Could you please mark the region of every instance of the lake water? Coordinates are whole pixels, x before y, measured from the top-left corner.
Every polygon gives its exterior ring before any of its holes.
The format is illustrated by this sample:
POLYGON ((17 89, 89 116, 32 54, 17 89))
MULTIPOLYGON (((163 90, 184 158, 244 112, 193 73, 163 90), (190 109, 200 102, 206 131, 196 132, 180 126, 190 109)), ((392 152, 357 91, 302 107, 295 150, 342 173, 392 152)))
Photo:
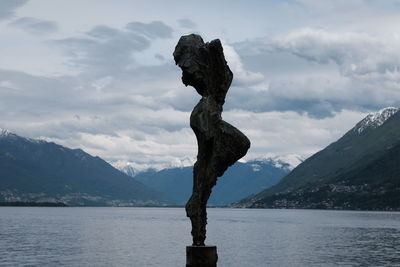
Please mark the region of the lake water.
MULTIPOLYGON (((49 208, 27 207, 0 207, 0 266, 157 266, 170 267, 185 266, 185 246, 191 244, 190 225, 183 209, 176 208, 49 208)), ((218 266, 236 267, 269 266, 400 266, 400 213, 381 212, 330 211, 308 210, 271 210, 219 209, 208 209, 209 218, 207 244, 217 245, 219 257, 218 266)))

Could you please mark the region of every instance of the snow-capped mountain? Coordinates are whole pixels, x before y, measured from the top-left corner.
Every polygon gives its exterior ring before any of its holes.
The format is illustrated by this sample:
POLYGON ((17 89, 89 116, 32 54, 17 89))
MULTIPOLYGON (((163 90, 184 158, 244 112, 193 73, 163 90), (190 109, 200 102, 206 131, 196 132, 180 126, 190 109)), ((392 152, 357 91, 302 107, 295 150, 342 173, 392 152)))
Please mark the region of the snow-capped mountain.
POLYGON ((195 158, 185 157, 181 159, 175 159, 169 163, 139 163, 125 160, 111 161, 108 162, 115 168, 127 174, 132 177, 134 177, 140 173, 147 172, 155 172, 160 171, 165 169, 182 168, 186 167, 193 166, 196 160, 195 158))
MULTIPOLYGON (((222 177, 218 179, 217 185, 213 190, 209 203, 211 205, 227 205, 251 194, 255 194, 266 188, 270 187, 276 183, 302 161, 301 157, 297 155, 276 156, 270 155, 263 156, 265 157, 250 160, 246 162, 238 162, 229 168, 222 177)), ((175 200, 180 204, 185 204, 192 191, 193 169, 194 159, 185 158, 165 165, 165 168, 156 170, 156 166, 143 170, 143 164, 135 165, 135 163, 124 163, 121 161, 113 166, 133 177, 144 184, 164 193, 171 198, 175 200)))
POLYGON ((31 143, 35 143, 39 144, 42 143, 46 143, 46 141, 41 139, 36 139, 24 137, 18 135, 13 132, 6 129, 4 129, 0 128, 0 138, 6 138, 10 140, 11 139, 16 140, 20 140, 22 139, 26 141, 31 143))
POLYGON ((387 107, 387 108, 382 109, 375 113, 372 113, 368 115, 353 128, 353 131, 358 133, 359 134, 363 133, 365 130, 370 129, 375 129, 382 125, 383 123, 400 110, 400 108, 391 107, 387 107))
MULTIPOLYGON (((109 163, 115 168, 133 177, 141 173, 150 172, 158 172, 162 170, 166 170, 170 169, 192 167, 197 159, 193 158, 186 157, 181 159, 176 159, 169 163, 150 164, 136 163, 132 161, 127 161, 123 160, 117 161, 110 161, 109 163)), ((301 156, 296 154, 280 155, 270 155, 266 154, 268 155, 247 160, 248 161, 241 161, 241 163, 251 166, 254 172, 262 171, 261 165, 273 166, 278 169, 282 169, 286 171, 290 171, 302 162, 303 162, 305 158, 301 156)))

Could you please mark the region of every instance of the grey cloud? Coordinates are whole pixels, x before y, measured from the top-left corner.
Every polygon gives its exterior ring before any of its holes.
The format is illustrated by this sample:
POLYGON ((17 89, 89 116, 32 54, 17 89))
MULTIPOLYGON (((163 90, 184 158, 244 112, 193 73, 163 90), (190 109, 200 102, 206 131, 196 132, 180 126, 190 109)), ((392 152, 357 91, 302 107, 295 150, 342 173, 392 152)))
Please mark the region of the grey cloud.
POLYGON ((155 58, 161 61, 165 61, 165 57, 163 55, 156 53, 154 56, 155 58))
MULTIPOLYGON (((166 103, 160 103, 160 99, 152 95, 154 92, 135 90, 130 83, 129 87, 118 84, 116 89, 112 84, 102 90, 98 90, 89 84, 82 82, 81 77, 63 77, 47 78, 25 74, 21 72, 0 70, 0 94, 3 103, 0 107, 0 111, 3 115, 0 122, 4 123, 1 127, 6 128, 11 127, 19 132, 28 136, 42 135, 54 138, 72 138, 77 132, 91 134, 114 135, 116 130, 134 129, 145 134, 154 134, 162 130, 172 132, 178 131, 187 126, 185 120, 179 119, 185 112, 174 110, 166 103)), ((134 83, 139 82, 130 80, 134 83)))
MULTIPOLYGON (((234 72, 235 81, 227 96, 226 110, 241 109, 254 112, 287 111, 291 110, 316 118, 325 118, 345 109, 360 111, 378 109, 389 105, 398 106, 400 102, 400 96, 397 84, 399 77, 390 73, 375 69, 376 75, 359 74, 356 70, 346 71, 345 66, 349 65, 350 59, 365 61, 365 51, 351 52, 358 45, 351 41, 354 35, 349 35, 349 41, 345 38, 337 38, 348 45, 344 48, 339 48, 325 40, 338 39, 331 37, 323 37, 326 47, 325 51, 316 41, 299 45, 294 41, 284 42, 291 45, 287 47, 275 40, 265 44, 258 41, 249 44, 253 49, 246 49, 245 45, 234 50, 227 49, 228 62, 234 72), (251 75, 254 71, 261 72, 258 76, 251 75), (303 54, 310 55, 307 59, 303 54), (311 49, 315 44, 315 50, 311 49), (296 48, 296 54, 292 51, 296 48)), ((99 89, 105 92, 102 104, 105 108, 130 105, 140 105, 152 109, 156 107, 172 107, 177 110, 189 112, 198 99, 191 88, 184 88, 179 80, 180 72, 170 60, 159 66, 142 66, 135 64, 134 53, 146 50, 151 44, 151 40, 142 34, 137 34, 132 31, 117 29, 105 26, 96 26, 80 38, 70 38, 59 41, 69 49, 73 64, 85 67, 86 72, 81 75, 89 87, 93 86, 91 79, 102 79, 106 76, 115 77, 111 84, 99 89)), ((364 64, 373 70, 375 66, 388 69, 385 60, 378 64, 364 64)), ((375 54, 379 58, 383 52, 375 54)), ((369 40, 365 35, 362 39, 369 40)), ((377 58, 371 56, 368 60, 377 58)))
POLYGON ((14 15, 15 9, 26 4, 29 0, 3 0, 1 1, 0 2, 0 20, 6 19, 11 17, 14 15))
POLYGON ((305 98, 301 99, 286 98, 282 96, 275 96, 270 92, 254 92, 247 90, 244 92, 236 92, 228 95, 225 110, 231 110, 240 109, 258 113, 276 111, 294 111, 300 114, 306 114, 313 118, 323 118, 333 116, 335 112, 342 110, 344 106, 343 103, 337 103, 333 101, 329 101, 322 99, 309 99, 305 98))
POLYGON ((340 33, 329 32, 321 30, 311 29, 306 28, 295 31, 276 39, 272 40, 270 46, 276 49, 287 51, 299 57, 318 64, 326 64, 332 62, 338 65, 343 75, 359 78, 365 77, 370 74, 382 74, 397 71, 400 67, 400 52, 397 48, 400 44, 399 38, 392 36, 373 36, 363 33, 344 32, 340 33))
MULTIPOLYGON (((66 49, 67 53, 70 57, 71 63, 76 67, 82 67, 84 71, 86 71, 96 75, 108 75, 124 71, 128 66, 134 63, 134 58, 132 57, 132 53, 144 50, 150 46, 150 41, 142 36, 135 35, 120 31, 118 31, 115 35, 107 37, 103 35, 99 38, 91 39, 87 37, 79 38, 72 37, 56 41, 56 43, 61 45, 66 49)), ((93 31, 89 33, 93 36, 93 31)))
POLYGON ((321 118, 332 116, 337 112, 346 109, 358 111, 376 110, 388 106, 400 106, 400 52, 397 48, 400 42, 395 36, 374 36, 358 33, 336 33, 312 29, 301 29, 296 31, 266 40, 256 40, 233 44, 236 50, 243 60, 243 64, 251 70, 260 71, 266 78, 266 82, 253 86, 247 86, 238 85, 230 91, 227 97, 227 109, 239 108, 259 112, 279 110, 284 111, 293 110, 300 113, 305 113, 312 117, 321 118))
POLYGON ((160 21, 154 21, 150 23, 135 22, 131 22, 126 25, 126 27, 128 30, 133 32, 137 34, 141 34, 151 39, 158 38, 171 38, 172 36, 173 29, 167 25, 160 21))
POLYGON ((68 107, 72 108, 76 107, 76 103, 74 99, 71 98, 70 91, 66 88, 73 88, 77 85, 71 78, 65 77, 53 78, 39 77, 16 71, 12 71, 0 70, 0 81, 6 81, 13 86, 11 87, 1 89, 2 103, 0 107, 0 112, 16 119, 20 116, 22 117, 33 116, 43 116, 47 114, 51 114, 60 107, 68 107))
POLYGON ((71 37, 55 41, 55 43, 63 46, 67 53, 73 66, 83 68, 87 75, 93 75, 97 76, 122 74, 135 66, 134 53, 146 50, 151 46, 151 41, 156 38, 167 38, 171 37, 172 31, 170 27, 159 21, 155 21, 150 23, 132 22, 127 24, 126 28, 122 30, 103 25, 99 25, 86 32, 84 36, 80 37, 71 37))
POLYGON ((23 17, 14 21, 9 24, 10 25, 17 27, 27 32, 35 34, 50 33, 57 31, 58 27, 56 22, 47 20, 43 20, 35 18, 29 17, 23 17))
POLYGON ((89 31, 88 30, 87 35, 97 38, 106 39, 108 39, 116 37, 121 34, 120 30, 106 26, 107 25, 99 25, 97 26, 96 26, 89 31))
POLYGON ((192 29, 196 28, 197 26, 197 24, 191 20, 186 18, 182 18, 184 19, 179 19, 178 22, 179 26, 183 28, 192 29))
POLYGON ((344 110, 366 111, 371 110, 377 110, 384 107, 391 106, 399 106, 400 100, 400 94, 392 91, 385 92, 383 89, 377 90, 377 87, 370 86, 366 88, 364 85, 353 81, 348 81, 345 83, 335 83, 327 87, 323 78, 315 80, 314 85, 307 84, 307 80, 294 82, 289 81, 285 82, 281 81, 279 82, 271 83, 267 89, 262 91, 235 87, 228 93, 225 109, 228 110, 240 109, 255 112, 286 111, 295 111, 301 114, 306 114, 311 117, 316 118, 323 118, 333 116, 337 112, 344 110), (325 90, 318 90, 323 87, 325 90))

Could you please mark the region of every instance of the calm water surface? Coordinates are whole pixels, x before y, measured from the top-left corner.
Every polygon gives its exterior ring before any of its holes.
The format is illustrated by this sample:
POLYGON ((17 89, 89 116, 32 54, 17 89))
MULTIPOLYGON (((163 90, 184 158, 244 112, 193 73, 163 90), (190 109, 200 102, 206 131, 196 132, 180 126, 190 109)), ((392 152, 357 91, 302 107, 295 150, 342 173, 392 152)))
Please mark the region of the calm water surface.
MULTIPOLYGON (((0 266, 162 266, 168 267, 185 266, 185 246, 191 244, 189 220, 185 216, 184 209, 158 208, 48 208, 26 207, 0 207, 0 266)), ((219 266, 239 267, 266 266, 400 266, 400 213, 380 212, 329 211, 307 210, 257 210, 235 209, 209 209, 208 244, 218 246, 219 266)))

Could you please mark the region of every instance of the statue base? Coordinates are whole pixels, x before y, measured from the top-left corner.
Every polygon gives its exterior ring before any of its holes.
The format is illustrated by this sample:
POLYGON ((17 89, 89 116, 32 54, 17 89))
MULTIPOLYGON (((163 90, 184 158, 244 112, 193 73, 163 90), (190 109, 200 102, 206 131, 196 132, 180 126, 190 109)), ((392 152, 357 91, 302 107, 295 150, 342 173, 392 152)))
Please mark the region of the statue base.
POLYGON ((217 247, 215 246, 187 246, 186 249, 186 267, 216 267, 218 258, 217 251, 217 247))

